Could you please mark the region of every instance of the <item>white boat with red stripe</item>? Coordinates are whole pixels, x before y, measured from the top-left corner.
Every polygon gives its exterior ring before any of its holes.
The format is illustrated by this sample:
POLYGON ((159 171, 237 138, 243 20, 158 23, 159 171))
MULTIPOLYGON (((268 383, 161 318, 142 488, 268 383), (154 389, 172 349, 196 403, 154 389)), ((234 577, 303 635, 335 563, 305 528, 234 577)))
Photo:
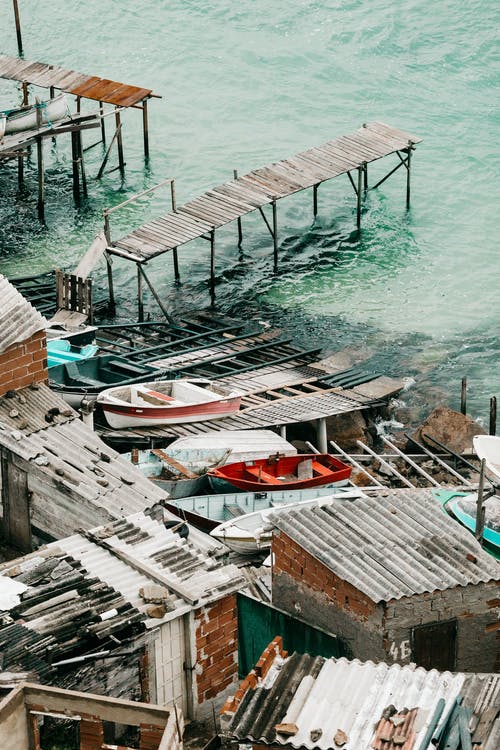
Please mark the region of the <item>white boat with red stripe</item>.
POLYGON ((116 429, 140 426, 152 426, 166 424, 176 424, 217 419, 232 415, 239 410, 241 403, 241 393, 224 388, 209 380, 201 379, 176 379, 136 384, 106 389, 99 394, 97 400, 109 425, 116 429))

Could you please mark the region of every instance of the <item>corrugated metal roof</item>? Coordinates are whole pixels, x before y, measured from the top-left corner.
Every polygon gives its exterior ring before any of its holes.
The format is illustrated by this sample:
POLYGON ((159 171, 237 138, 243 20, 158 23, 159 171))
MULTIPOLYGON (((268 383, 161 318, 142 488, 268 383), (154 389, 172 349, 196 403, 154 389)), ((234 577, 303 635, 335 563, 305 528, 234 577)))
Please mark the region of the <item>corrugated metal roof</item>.
MULTIPOLYGON (((253 689, 248 689, 233 717, 229 714, 224 720, 224 734, 243 740, 302 748, 327 750, 336 746, 333 739, 339 729, 345 733, 348 739, 342 750, 368 750, 375 735, 375 728, 386 708, 392 705, 399 711, 418 708, 414 730, 416 734, 415 748, 424 736, 440 697, 446 701, 444 712, 453 704, 464 682, 464 675, 425 670, 414 665, 403 666, 380 663, 328 659, 295 653, 284 659, 277 655, 268 673, 253 689), (276 733, 275 726, 280 724, 295 724, 298 732, 291 736, 276 733)), ((388 748, 394 745, 387 743, 388 748)))
POLYGON ((444 513, 429 490, 391 490, 372 497, 357 498, 321 507, 296 509, 285 512, 276 512, 268 517, 269 521, 294 540, 329 569, 367 595, 375 602, 386 601, 416 594, 500 579, 500 565, 494 558, 485 552, 469 532, 444 513))
MULTIPOLYGON (((80 497, 87 501, 88 513, 85 519, 86 528, 148 508, 167 499, 169 495, 145 477, 138 469, 101 441, 95 433, 78 419, 77 415, 63 400, 43 384, 34 389, 29 387, 17 392, 13 398, 0 398, 0 444, 31 463, 33 470, 51 478, 75 501, 80 497)), ((81 526, 84 506, 80 505, 78 509, 78 520, 74 527, 81 526)), ((71 502, 63 512, 71 514, 71 502)))
POLYGON ((166 581, 165 586, 173 593, 170 611, 162 618, 149 620, 148 626, 156 626, 162 622, 177 617, 192 607, 179 591, 185 592, 197 607, 218 599, 225 593, 238 590, 245 581, 237 566, 221 561, 221 554, 226 550, 209 537, 191 528, 187 539, 181 538, 178 533, 166 528, 164 524, 143 513, 138 513, 104 527, 94 529, 86 536, 78 534, 55 543, 73 557, 79 560, 91 574, 97 576, 122 594, 126 600, 141 612, 146 613, 149 606, 139 594, 140 589, 153 583, 156 572, 166 581), (112 550, 126 552, 127 561, 114 555, 112 550))
POLYGON ((13 344, 24 341, 29 338, 35 333, 45 328, 46 320, 16 289, 7 278, 0 274, 0 298, 2 302, 0 310, 0 354, 13 344))

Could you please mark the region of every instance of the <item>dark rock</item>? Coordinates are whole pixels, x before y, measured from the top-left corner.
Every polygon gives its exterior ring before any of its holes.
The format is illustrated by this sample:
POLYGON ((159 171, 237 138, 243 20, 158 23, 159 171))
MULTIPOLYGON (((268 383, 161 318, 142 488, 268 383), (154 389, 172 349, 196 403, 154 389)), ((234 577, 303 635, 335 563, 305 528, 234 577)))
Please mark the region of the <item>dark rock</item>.
MULTIPOLYGON (((439 441, 458 454, 472 453, 472 437, 479 434, 486 434, 484 429, 470 417, 462 414, 444 406, 440 406, 435 409, 412 435, 414 439, 424 444, 432 450, 440 452, 438 446, 430 440, 423 437, 426 435, 439 441)), ((417 450, 417 446, 412 446, 413 450, 417 450)))
POLYGON ((355 442, 359 439, 370 447, 373 443, 367 424, 361 411, 353 411, 326 418, 328 440, 333 439, 344 450, 356 453, 360 453, 360 449, 355 442))

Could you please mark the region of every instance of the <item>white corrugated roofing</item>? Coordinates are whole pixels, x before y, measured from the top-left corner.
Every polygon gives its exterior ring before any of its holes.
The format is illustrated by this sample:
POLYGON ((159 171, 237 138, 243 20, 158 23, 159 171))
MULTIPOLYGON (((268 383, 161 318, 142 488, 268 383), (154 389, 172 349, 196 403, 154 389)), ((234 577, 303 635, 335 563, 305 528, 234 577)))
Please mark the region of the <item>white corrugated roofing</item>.
POLYGON ((268 673, 249 694, 249 700, 240 704, 226 732, 236 738, 302 748, 327 750, 335 746, 333 739, 339 729, 349 737, 342 750, 368 750, 374 737, 375 728, 385 709, 392 705, 399 711, 418 708, 414 729, 417 735, 414 747, 418 748, 441 697, 446 701, 443 716, 459 694, 465 678, 463 674, 440 673, 435 670, 427 671, 414 665, 404 666, 379 663, 330 659, 295 654, 285 659, 277 657, 268 673), (295 724, 298 730, 294 736, 287 736, 275 733, 275 725, 295 724))
POLYGON ((193 606, 198 607, 220 598, 224 593, 237 590, 242 584, 243 578, 236 566, 222 562, 219 554, 225 550, 209 537, 190 528, 189 538, 185 539, 144 513, 138 513, 104 527, 100 527, 89 532, 89 538, 78 533, 53 544, 81 562, 91 575, 96 576, 121 593, 124 598, 140 611, 145 613, 148 606, 139 594, 139 589, 155 582, 154 574, 158 573, 166 581, 165 586, 171 585, 173 610, 160 619, 149 619, 147 625, 152 627, 182 614, 193 606), (112 550, 126 553, 127 561, 116 556, 112 550), (191 605, 181 594, 175 592, 184 591, 195 604, 191 605), (104 547, 99 544, 99 540, 103 540, 104 547))
POLYGON ((0 276, 0 354, 13 344, 24 341, 29 338, 35 333, 45 328, 46 320, 17 290, 1 273, 0 276))
POLYGON ((500 564, 484 550, 470 533, 445 513, 429 490, 392 490, 375 495, 332 504, 324 507, 297 509, 269 515, 267 520, 294 540, 329 569, 367 595, 375 602, 386 601, 416 594, 500 579, 500 564))

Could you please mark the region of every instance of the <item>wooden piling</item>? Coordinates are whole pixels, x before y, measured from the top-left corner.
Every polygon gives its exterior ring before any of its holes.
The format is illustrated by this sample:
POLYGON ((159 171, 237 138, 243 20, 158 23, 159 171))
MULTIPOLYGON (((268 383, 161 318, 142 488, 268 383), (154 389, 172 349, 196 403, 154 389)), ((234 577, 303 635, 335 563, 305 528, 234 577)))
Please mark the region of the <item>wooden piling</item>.
POLYGON ((88 196, 87 183, 84 162, 84 152, 82 140, 82 132, 80 129, 77 133, 78 153, 78 157, 81 179, 82 189, 83 195, 86 199, 88 196))
POLYGON ((105 145, 106 143, 106 139, 105 120, 103 116, 104 114, 104 107, 102 102, 99 102, 99 111, 101 119, 101 139, 103 144, 105 145))
POLYGON ((177 210, 176 205, 176 204, 175 182, 173 178, 170 182, 171 198, 171 202, 172 210, 175 214, 177 210))
POLYGON ((461 413, 466 416, 467 396, 467 377, 463 377, 462 379, 461 386, 461 413))
POLYGON ((79 150, 78 133, 76 130, 71 132, 72 158, 72 167, 73 189, 73 194, 75 202, 79 203, 80 197, 79 165, 79 150))
POLYGON ((160 298, 156 290, 146 274, 142 265, 138 263, 137 266, 140 272, 147 284, 152 294, 161 310, 168 322, 173 323, 173 318, 169 314, 166 308, 160 298))
POLYGON ((317 196, 319 184, 315 184, 313 187, 313 214, 314 218, 316 218, 318 211, 318 201, 317 196))
POLYGON ((412 148, 413 144, 411 140, 409 140, 408 143, 407 168, 407 173, 406 196, 406 208, 409 209, 410 207, 410 186, 411 164, 411 160, 412 148))
POLYGON ((148 120, 148 101, 146 97, 142 102, 143 116, 143 133, 144 149, 144 153, 145 159, 149 159, 149 143, 148 120))
POLYGON ((175 283, 178 284, 180 283, 180 274, 179 269, 178 254, 177 247, 174 247, 172 251, 173 261, 174 271, 175 283))
POLYGON ((137 266, 137 278, 138 300, 138 321, 141 323, 144 319, 143 290, 142 283, 143 278, 140 269, 140 264, 136 264, 137 266))
POLYGON ((15 20, 18 51, 19 56, 22 56, 23 52, 22 35, 21 30, 20 17, 18 5, 18 0, 13 0, 13 4, 15 20))
MULTIPOLYGON (((240 248, 241 249, 243 237, 242 230, 242 221, 241 217, 238 217, 237 221, 238 237, 238 248, 240 248)), ((233 170, 234 179, 236 180, 238 177, 238 173, 236 169, 233 170)))
POLYGON ((357 189, 356 188, 357 196, 357 229, 359 230, 361 227, 361 204, 362 188, 363 170, 362 166, 357 169, 358 174, 357 189))
POLYGON ((363 166, 363 187, 365 193, 368 189, 368 164, 365 162, 363 166))
POLYGON ((482 458, 481 463, 481 467, 478 486, 478 493, 477 498, 476 513, 475 536, 478 541, 482 543, 484 520, 483 495, 484 495, 484 484, 486 460, 482 458))
POLYGON ((277 204, 275 196, 272 201, 272 207, 273 229, 273 244, 274 266, 274 272, 277 273, 278 269, 278 247, 277 224, 277 204))
MULTIPOLYGON (((113 314, 115 310, 115 301, 112 268, 112 259, 109 253, 105 251, 105 257, 107 265, 108 293, 108 308, 111 314, 113 314)), ((111 244, 111 237, 109 217, 106 209, 104 212, 104 232, 107 244, 109 247, 111 244)))
POLYGON ((215 296, 215 229, 210 230, 210 290, 212 298, 216 297, 215 296))
POLYGON ((490 398, 490 404, 489 427, 489 434, 495 436, 496 434, 497 409, 497 400, 495 396, 490 398))
POLYGON ((45 198, 44 171, 43 146, 43 140, 39 135, 36 142, 37 144, 37 159, 38 181, 38 200, 37 205, 38 213, 38 217, 43 223, 45 220, 44 206, 45 198))
POLYGON ((23 106, 27 106, 29 102, 29 95, 28 84, 27 80, 22 82, 23 102, 23 106))
POLYGON ((24 158, 23 156, 19 156, 17 160, 18 164, 18 190, 22 190, 24 183, 24 158))
POLYGON ((115 122, 117 131, 116 135, 118 154, 119 166, 120 172, 123 177, 125 162, 124 164, 123 143, 122 137, 121 118, 119 108, 115 108, 115 122))

